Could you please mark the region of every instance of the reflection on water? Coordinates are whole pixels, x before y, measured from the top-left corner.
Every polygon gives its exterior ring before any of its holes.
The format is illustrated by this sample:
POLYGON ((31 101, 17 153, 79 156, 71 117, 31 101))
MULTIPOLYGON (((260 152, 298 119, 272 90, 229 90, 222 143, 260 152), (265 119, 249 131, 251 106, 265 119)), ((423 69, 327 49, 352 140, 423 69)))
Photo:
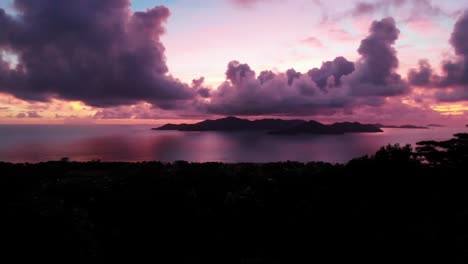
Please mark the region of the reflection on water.
POLYGON ((453 133, 464 132, 467 128, 433 128, 426 130, 396 129, 385 129, 385 133, 371 134, 320 135, 270 135, 260 132, 234 132, 230 133, 204 132, 151 131, 148 126, 80 126, 0 125, 0 160, 12 162, 33 162, 57 160, 65 156, 78 161, 100 160, 107 161, 145 161, 154 160, 167 161, 184 160, 198 162, 212 161, 229 162, 265 162, 290 160, 301 161, 314 161, 345 162, 353 158, 373 153, 382 146, 390 143, 411 144, 423 140, 442 140, 449 139, 453 133))

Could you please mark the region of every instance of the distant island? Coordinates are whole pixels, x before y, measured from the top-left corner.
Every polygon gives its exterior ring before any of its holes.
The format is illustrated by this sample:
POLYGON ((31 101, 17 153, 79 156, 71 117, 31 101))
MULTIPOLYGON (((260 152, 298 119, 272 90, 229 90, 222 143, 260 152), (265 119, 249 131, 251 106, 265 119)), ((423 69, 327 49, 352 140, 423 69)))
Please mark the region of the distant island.
POLYGON ((444 127, 444 125, 436 124, 430 124, 426 126, 430 127, 444 127))
POLYGON ((378 127, 373 125, 348 122, 336 123, 330 125, 326 125, 315 121, 296 120, 267 119, 255 120, 253 121, 230 116, 225 118, 214 120, 207 120, 193 124, 167 124, 158 128, 153 128, 153 130, 166 130, 189 131, 265 131, 271 134, 333 134, 356 133, 373 133, 384 132, 378 127))
MULTIPOLYGON (((375 127, 384 128, 391 128, 408 129, 429 129, 429 127, 425 126, 407 125, 403 125, 399 126, 395 125, 386 125, 378 123, 373 125, 377 126, 375 127)), ((439 125, 428 125, 434 127, 439 125)))

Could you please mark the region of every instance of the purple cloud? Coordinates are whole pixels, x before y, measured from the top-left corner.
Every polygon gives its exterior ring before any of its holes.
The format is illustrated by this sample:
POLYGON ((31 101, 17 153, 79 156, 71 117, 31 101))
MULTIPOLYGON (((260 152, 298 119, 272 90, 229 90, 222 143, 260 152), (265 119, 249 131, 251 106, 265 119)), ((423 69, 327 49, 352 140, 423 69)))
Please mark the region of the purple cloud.
POLYGON ((381 1, 365 2, 357 2, 353 8, 349 12, 352 16, 356 17, 364 15, 370 15, 380 11, 388 12, 389 8, 397 8, 407 4, 411 5, 411 15, 405 20, 410 21, 422 15, 432 16, 436 16, 440 15, 449 16, 450 14, 446 13, 443 9, 438 6, 433 4, 431 0, 379 0, 381 1))
POLYGON ((393 18, 386 18, 379 21, 374 21, 371 26, 368 37, 362 40, 358 52, 361 56, 360 60, 356 64, 356 71, 346 78, 346 82, 351 88, 353 95, 360 96, 392 96, 404 94, 409 91, 409 86, 396 71, 399 65, 398 59, 396 55, 397 52, 393 46, 398 38, 400 32, 397 28, 393 18))
POLYGON ((307 115, 311 114, 330 115, 338 112, 351 114, 353 108, 364 105, 369 106, 379 106, 385 103, 385 97, 406 94, 410 88, 396 71, 398 67, 398 60, 393 46, 398 37, 399 33, 392 18, 387 18, 380 21, 376 21, 372 24, 369 36, 363 40, 358 51, 362 57, 356 64, 343 57, 338 57, 331 61, 324 62, 320 68, 311 69, 305 75, 291 68, 283 73, 277 73, 270 71, 263 71, 257 76, 248 64, 243 64, 237 61, 229 62, 226 74, 226 81, 216 90, 212 92, 209 102, 199 103, 199 108, 209 113, 228 115, 264 115, 268 114, 283 115, 307 115))
POLYGON ((41 114, 40 116, 36 111, 30 111, 26 113, 18 113, 16 116, 16 118, 42 118, 41 114))
POLYGON ((420 60, 419 63, 419 68, 417 69, 411 69, 408 74, 408 81, 411 85, 420 86, 426 86, 431 85, 431 80, 433 75, 433 71, 431 66, 429 62, 426 60, 420 60))
POLYGON ((436 98, 440 101, 452 102, 468 100, 468 11, 465 11, 460 17, 455 24, 454 29, 451 35, 450 42, 454 49, 457 58, 454 60, 448 60, 443 62, 441 66, 442 71, 442 75, 433 74, 430 66, 428 62, 419 65, 419 69, 413 69, 408 73, 408 77, 411 83, 416 86, 423 86, 441 89, 436 94, 436 98), (445 88, 452 88, 451 90, 443 89, 445 88))
POLYGON ((131 13, 130 8, 130 0, 87 0, 73 1, 51 0, 14 0, 18 16, 14 18, 0 8, 0 48, 8 51, 18 56, 18 66, 12 70, 4 61, 0 61, 0 92, 5 92, 26 100, 47 101, 51 98, 57 98, 82 101, 91 106, 103 107, 135 103, 141 101, 147 101, 159 106, 167 108, 175 106, 177 101, 193 99, 197 92, 169 75, 164 53, 165 49, 159 38, 165 31, 163 25, 171 13, 166 7, 160 6, 141 12, 131 13))
POLYGON ((321 68, 315 68, 308 71, 308 75, 314 80, 319 87, 324 88, 332 82, 333 86, 337 86, 341 85, 341 77, 349 74, 354 72, 355 68, 354 63, 349 61, 343 57, 336 57, 333 61, 329 61, 323 62, 321 68), (331 76, 334 79, 330 79, 331 76))
POLYGON ((322 42, 317 38, 313 37, 311 37, 301 40, 301 43, 314 47, 319 48, 323 48, 324 46, 322 42))
POLYGON ((272 1, 270 0, 231 0, 233 3, 239 6, 244 7, 251 7, 256 4, 263 1, 272 1))
MULTIPOLYGON (((247 64, 240 64, 237 62, 232 62, 228 65, 238 65, 234 80, 227 75, 228 80, 221 85, 217 90, 212 93, 210 103, 200 105, 204 110, 210 113, 228 115, 243 115, 284 114, 291 115, 314 114, 332 114, 345 107, 350 103, 349 98, 346 94, 344 89, 335 89, 325 92, 317 86, 313 80, 307 75, 298 73, 292 69, 285 73, 280 73, 274 74, 270 72, 263 72, 257 77, 247 64)), ((227 73, 233 73, 229 69, 227 73)))

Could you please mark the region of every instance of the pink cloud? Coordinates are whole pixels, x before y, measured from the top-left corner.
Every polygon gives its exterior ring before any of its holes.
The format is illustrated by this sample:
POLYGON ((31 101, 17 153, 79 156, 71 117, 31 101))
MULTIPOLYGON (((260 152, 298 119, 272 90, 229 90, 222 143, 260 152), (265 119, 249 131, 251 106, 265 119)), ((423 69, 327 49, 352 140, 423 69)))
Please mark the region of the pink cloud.
POLYGON ((300 41, 302 43, 308 45, 312 47, 319 48, 323 48, 324 46, 321 41, 317 38, 313 37, 309 37, 309 38, 304 39, 300 41))

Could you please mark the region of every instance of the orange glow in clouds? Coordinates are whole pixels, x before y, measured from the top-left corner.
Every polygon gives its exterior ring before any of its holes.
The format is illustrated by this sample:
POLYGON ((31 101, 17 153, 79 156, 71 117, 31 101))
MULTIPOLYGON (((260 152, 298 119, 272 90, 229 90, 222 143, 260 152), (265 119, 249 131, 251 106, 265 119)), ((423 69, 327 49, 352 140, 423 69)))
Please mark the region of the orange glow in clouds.
POLYGON ((443 115, 464 115, 466 110, 467 112, 468 110, 468 105, 460 104, 445 104, 441 105, 435 105, 431 107, 433 110, 438 112, 443 115))

